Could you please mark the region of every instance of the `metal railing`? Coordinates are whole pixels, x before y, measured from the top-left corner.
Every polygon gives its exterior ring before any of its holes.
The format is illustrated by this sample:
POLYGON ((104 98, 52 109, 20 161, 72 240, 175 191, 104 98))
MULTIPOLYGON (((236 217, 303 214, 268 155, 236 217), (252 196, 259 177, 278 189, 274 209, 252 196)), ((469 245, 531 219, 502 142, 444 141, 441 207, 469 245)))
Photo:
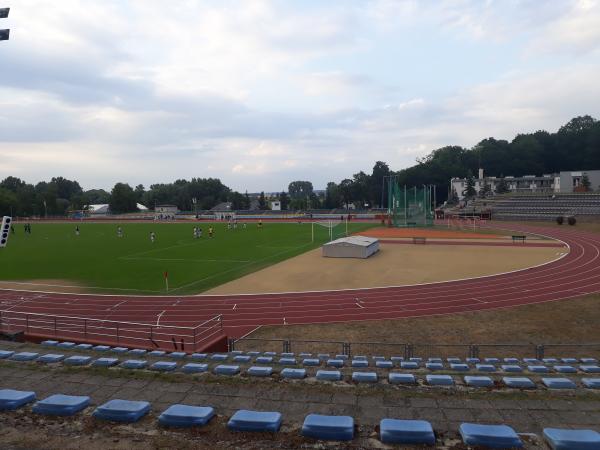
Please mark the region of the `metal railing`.
POLYGON ((577 357, 600 357, 600 343, 548 344, 525 343, 441 344, 377 342, 354 342, 286 339, 233 338, 228 341, 229 351, 238 350, 277 351, 286 352, 337 353, 349 356, 363 354, 385 356, 383 357, 400 356, 407 358, 418 356, 423 357, 505 357, 509 356, 543 358, 547 356, 558 357, 572 356, 577 357))
POLYGON ((27 313, 4 310, 0 310, 0 332, 23 332, 26 336, 44 338, 55 338, 90 343, 105 343, 113 345, 134 346, 142 348, 171 349, 183 351, 195 351, 209 343, 211 339, 223 333, 223 322, 221 314, 213 317, 193 327, 188 327, 119 321, 38 313, 27 313))

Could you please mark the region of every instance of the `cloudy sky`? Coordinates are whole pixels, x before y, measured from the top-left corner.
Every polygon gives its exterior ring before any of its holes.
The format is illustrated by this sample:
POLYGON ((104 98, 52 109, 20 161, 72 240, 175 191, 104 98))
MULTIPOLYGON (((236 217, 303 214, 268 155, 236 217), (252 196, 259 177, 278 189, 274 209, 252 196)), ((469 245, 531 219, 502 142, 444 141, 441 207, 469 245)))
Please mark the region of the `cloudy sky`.
POLYGON ((369 171, 376 159, 388 162, 393 169, 405 168, 437 147, 453 144, 470 147, 488 135, 511 140, 517 133, 546 129, 552 132, 575 115, 600 115, 600 0, 438 0, 328 0, 277 1, 257 0, 1 0, 2 6, 11 6, 10 18, 0 21, 0 28, 11 28, 11 41, 0 43, 0 178, 14 174, 32 183, 58 175, 79 180, 84 188, 110 188, 117 181, 148 184, 192 177, 220 177, 228 186, 241 191, 278 191, 295 179, 309 179, 318 189, 361 170, 369 171))

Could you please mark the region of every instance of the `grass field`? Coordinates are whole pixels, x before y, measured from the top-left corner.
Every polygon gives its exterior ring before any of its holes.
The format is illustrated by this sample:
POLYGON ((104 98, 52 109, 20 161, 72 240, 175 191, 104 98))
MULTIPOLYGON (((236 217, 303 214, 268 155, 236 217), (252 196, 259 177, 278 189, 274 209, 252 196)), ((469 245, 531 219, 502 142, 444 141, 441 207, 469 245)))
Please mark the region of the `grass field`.
MULTIPOLYGON (((165 294, 164 271, 169 273, 169 294, 178 295, 199 293, 213 287, 315 248, 328 240, 328 229, 315 225, 315 242, 311 244, 311 223, 264 223, 262 230, 252 223, 245 229, 239 224, 237 230, 228 230, 225 223, 212 224, 215 230, 214 237, 210 240, 207 235, 209 223, 200 223, 204 235, 199 239, 193 239, 193 223, 123 223, 124 238, 117 237, 117 223, 33 223, 31 235, 24 234, 22 224, 15 225, 16 233, 10 236, 9 245, 0 250, 0 281, 56 280, 56 284, 77 284, 87 292, 133 294, 165 294), (149 237, 151 231, 156 232, 156 242, 152 244, 149 237), (75 235, 75 225, 80 226, 80 236, 75 235)), ((356 232, 375 226, 371 224, 349 223, 349 232, 356 232)), ((345 231, 345 224, 340 224, 334 229, 339 238, 345 231)))

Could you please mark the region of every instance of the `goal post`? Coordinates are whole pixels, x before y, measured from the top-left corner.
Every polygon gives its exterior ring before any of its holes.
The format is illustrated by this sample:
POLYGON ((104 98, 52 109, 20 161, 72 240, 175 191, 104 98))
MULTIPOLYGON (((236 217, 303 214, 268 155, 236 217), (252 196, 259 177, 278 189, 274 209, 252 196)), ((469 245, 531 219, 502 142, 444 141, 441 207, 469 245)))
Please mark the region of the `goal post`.
POLYGON ((346 226, 344 231, 342 226, 343 222, 339 219, 324 219, 311 222, 311 242, 315 242, 316 231, 320 229, 319 227, 324 228, 327 232, 327 240, 331 241, 341 236, 347 235, 348 231, 347 224, 347 219, 345 220, 346 226), (315 225, 318 227, 315 229, 315 225))

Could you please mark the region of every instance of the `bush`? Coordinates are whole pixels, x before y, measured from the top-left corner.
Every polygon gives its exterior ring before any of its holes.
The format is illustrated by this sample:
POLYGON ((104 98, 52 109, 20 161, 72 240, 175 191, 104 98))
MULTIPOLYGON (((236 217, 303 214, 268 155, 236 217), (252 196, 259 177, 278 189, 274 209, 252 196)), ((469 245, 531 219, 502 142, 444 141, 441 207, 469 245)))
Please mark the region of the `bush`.
POLYGON ((556 219, 556 221, 558 225, 562 225, 564 221, 564 217, 562 216, 558 216, 556 219))
POLYGON ((576 224, 576 218, 572 216, 568 218, 568 224, 572 226, 576 224))

